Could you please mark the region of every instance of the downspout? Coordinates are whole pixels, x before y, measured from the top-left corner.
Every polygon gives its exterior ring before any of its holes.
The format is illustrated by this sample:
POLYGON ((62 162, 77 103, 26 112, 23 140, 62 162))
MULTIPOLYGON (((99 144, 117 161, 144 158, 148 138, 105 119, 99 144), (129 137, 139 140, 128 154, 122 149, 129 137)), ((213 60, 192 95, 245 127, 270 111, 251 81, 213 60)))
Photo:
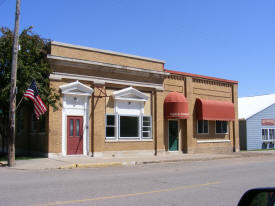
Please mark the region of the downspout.
MULTIPOLYGON (((95 109, 94 104, 94 91, 92 94, 92 102, 91 107, 92 105, 91 111, 92 115, 91 113, 92 118, 91 125, 92 123, 91 128, 92 129, 91 136, 91 154, 92 152, 91 156, 94 157, 94 107, 95 109)), ((95 89, 94 87, 93 89, 95 89)))
POLYGON ((155 88, 154 93, 154 111, 153 109, 154 113, 154 120, 153 118, 154 122, 154 144, 155 154, 153 155, 157 156, 157 92, 155 88))
POLYGON ((239 138, 239 133, 238 129, 239 130, 237 126, 239 122, 238 121, 238 100, 237 93, 238 89, 237 84, 233 84, 232 87, 232 102, 234 103, 235 107, 235 121, 233 123, 233 152, 239 152, 240 148, 239 150, 240 146, 239 145, 240 143, 237 145, 238 144, 236 143, 241 141, 237 141, 237 138, 239 138), (236 147, 238 146, 239 148, 236 147))

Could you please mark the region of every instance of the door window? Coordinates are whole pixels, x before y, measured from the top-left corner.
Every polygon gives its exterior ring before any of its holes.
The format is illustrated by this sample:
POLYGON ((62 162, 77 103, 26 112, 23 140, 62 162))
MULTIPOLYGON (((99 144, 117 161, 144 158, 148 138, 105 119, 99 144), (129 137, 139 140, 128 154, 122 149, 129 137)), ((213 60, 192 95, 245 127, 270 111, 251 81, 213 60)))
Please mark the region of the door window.
POLYGON ((74 120, 72 119, 70 119, 70 136, 74 136, 74 120))
POLYGON ((169 151, 177 151, 178 149, 178 121, 176 120, 171 120, 167 121, 169 122, 169 129, 168 127, 169 133, 169 151))

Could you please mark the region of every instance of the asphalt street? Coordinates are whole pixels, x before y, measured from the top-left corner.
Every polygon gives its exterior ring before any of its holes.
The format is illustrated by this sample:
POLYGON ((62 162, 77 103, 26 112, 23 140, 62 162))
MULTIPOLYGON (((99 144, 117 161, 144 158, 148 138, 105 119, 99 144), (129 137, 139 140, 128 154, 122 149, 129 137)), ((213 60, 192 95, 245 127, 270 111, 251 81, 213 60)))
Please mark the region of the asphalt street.
POLYGON ((275 160, 273 156, 266 156, 262 157, 223 159, 218 160, 196 161, 190 161, 170 163, 163 163, 133 166, 122 166, 102 168, 79 169, 69 170, 46 170, 42 171, 22 170, 18 170, 6 168, 0 168, 0 205, 7 206, 19 205, 22 206, 26 205, 39 206, 62 205, 74 206, 77 205, 117 205, 121 206, 126 205, 159 205, 157 206, 167 205, 171 206, 178 205, 202 205, 209 206, 217 205, 221 206, 230 205, 237 205, 239 199, 246 190, 256 187, 268 187, 275 186, 275 160))

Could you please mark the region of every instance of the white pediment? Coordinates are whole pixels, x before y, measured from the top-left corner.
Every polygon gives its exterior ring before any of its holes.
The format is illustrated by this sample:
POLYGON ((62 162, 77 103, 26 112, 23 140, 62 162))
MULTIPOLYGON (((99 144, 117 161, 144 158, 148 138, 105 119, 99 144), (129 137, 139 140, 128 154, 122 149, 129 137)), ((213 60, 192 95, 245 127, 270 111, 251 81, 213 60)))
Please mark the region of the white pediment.
POLYGON ((117 91, 113 92, 113 97, 115 100, 132 101, 143 101, 143 102, 147 101, 149 97, 144 94, 141 92, 131 87, 130 87, 117 91))
POLYGON ((60 87, 62 94, 78 95, 91 96, 93 92, 93 89, 83 84, 78 81, 76 81, 74 82, 60 86, 60 87))

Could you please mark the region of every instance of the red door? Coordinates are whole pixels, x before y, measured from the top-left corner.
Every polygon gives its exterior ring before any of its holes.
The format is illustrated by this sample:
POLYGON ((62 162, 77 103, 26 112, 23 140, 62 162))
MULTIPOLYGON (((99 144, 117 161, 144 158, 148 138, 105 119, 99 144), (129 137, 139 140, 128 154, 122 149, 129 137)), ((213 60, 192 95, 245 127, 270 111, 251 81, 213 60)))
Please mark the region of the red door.
POLYGON ((67 116, 67 153, 68 155, 79 154, 83 154, 83 117, 81 116, 67 116))

